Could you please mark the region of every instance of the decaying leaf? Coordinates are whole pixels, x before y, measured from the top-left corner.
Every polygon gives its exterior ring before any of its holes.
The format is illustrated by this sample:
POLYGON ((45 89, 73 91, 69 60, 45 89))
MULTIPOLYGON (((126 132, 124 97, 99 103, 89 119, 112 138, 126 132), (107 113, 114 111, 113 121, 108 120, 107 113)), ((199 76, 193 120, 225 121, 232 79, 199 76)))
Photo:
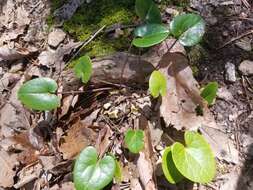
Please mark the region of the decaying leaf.
POLYGON ((216 124, 211 114, 208 110, 206 105, 200 95, 199 87, 197 82, 194 78, 191 69, 188 64, 188 59, 181 53, 175 53, 167 52, 162 58, 159 64, 160 66, 160 71, 165 75, 167 75, 167 94, 162 99, 162 103, 160 108, 161 114, 168 125, 173 125, 177 130, 186 129, 196 129, 202 126, 216 127, 216 124), (199 115, 195 112, 199 105, 203 111, 203 115, 199 115))
POLYGON ((11 95, 9 99, 9 102, 4 105, 0 110, 1 111, 0 118, 0 124, 1 128, 0 135, 6 137, 10 137, 15 129, 24 129, 29 127, 30 126, 29 122, 29 118, 30 116, 29 112, 25 110, 17 98, 17 92, 20 87, 24 81, 24 77, 23 76, 20 80, 11 91, 11 95))
POLYGON ((137 160, 137 166, 142 184, 145 188, 143 189, 152 190, 156 190, 155 181, 153 178, 154 167, 153 164, 153 156, 154 154, 151 139, 149 127, 148 122, 145 117, 141 116, 140 120, 139 121, 140 128, 144 130, 144 135, 145 133, 144 140, 144 150, 139 153, 139 156, 137 160))
POLYGON ((16 158, 13 156, 9 155, 6 151, 2 150, 0 152, 0 163, 1 167, 0 174, 0 187, 4 187, 5 188, 10 187, 14 184, 14 180, 13 177, 15 176, 16 172, 13 170, 15 165, 16 165, 16 158))
POLYGON ((80 153, 85 147, 94 143, 93 141, 97 139, 97 134, 88 126, 84 123, 78 119, 73 125, 67 132, 67 136, 63 137, 62 139, 63 143, 61 144, 59 149, 63 154, 63 158, 66 159, 72 159, 80 153))

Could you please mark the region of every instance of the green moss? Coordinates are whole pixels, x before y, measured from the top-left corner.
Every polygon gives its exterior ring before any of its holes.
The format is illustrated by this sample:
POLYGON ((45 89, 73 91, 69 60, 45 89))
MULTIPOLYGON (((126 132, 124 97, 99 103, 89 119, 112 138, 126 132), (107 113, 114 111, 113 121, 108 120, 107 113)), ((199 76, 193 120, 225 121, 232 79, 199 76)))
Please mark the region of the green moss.
MULTIPOLYGON (((115 24, 132 24, 135 17, 134 6, 134 0, 101 0, 97 1, 95 0, 88 4, 84 3, 73 16, 70 20, 64 23, 64 30, 66 31, 76 39, 80 41, 86 40, 96 31, 100 28, 105 25, 108 27, 110 27, 115 24)), ((126 30, 124 30, 124 35, 117 38, 106 35, 105 34, 100 36, 95 39, 85 48, 87 52, 91 57, 96 56, 100 56, 109 54, 115 52, 115 51, 126 50, 130 44, 129 36, 129 32, 126 30)))

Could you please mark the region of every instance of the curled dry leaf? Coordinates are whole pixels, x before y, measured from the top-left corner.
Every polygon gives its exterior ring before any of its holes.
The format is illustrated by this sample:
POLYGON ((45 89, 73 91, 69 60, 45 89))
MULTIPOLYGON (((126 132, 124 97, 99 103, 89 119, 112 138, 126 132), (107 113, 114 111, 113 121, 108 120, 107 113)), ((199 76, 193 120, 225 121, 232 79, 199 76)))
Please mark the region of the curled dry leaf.
POLYGON ((196 80, 194 79, 192 71, 188 63, 188 58, 181 53, 173 53, 169 52, 164 55, 159 63, 160 67, 160 71, 167 77, 167 92, 166 96, 162 97, 162 103, 160 107, 160 111, 165 121, 168 125, 172 125, 178 130, 185 129, 192 130, 197 129, 202 126, 216 127, 216 124, 214 118, 208 110, 207 106, 200 95, 199 86, 196 80), (203 115, 197 115, 196 110, 197 106, 200 106, 203 111, 203 115))

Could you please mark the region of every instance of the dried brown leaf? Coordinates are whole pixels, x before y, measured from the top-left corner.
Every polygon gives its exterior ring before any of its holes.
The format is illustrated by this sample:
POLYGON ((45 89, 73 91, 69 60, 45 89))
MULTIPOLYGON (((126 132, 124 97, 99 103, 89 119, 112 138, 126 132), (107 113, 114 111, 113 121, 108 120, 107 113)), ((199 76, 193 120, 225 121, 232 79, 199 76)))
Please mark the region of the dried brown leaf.
POLYGON ((67 132, 67 135, 61 139, 64 141, 60 146, 59 148, 60 150, 63 154, 63 158, 66 159, 72 159, 80 153, 82 149, 89 145, 94 144, 94 140, 98 139, 97 138, 97 133, 84 123, 78 119, 73 125, 67 132))
POLYGON ((5 187, 3 188, 11 187, 14 183, 14 179, 13 179, 16 173, 14 170, 15 164, 16 166, 17 161, 15 157, 8 154, 6 151, 2 150, 0 152, 0 163, 1 167, 0 172, 0 187, 5 187))
POLYGON ((162 103, 160 107, 160 111, 165 121, 169 125, 173 125, 177 130, 188 129, 196 129, 202 126, 216 127, 216 124, 214 118, 208 110, 207 106, 200 95, 199 86, 196 80, 194 79, 191 68, 188 64, 188 59, 181 53, 173 53, 169 52, 164 55, 159 63, 160 67, 160 71, 167 77, 167 94, 162 99, 162 103), (196 110, 197 106, 201 107, 203 111, 203 116, 197 115, 196 110))

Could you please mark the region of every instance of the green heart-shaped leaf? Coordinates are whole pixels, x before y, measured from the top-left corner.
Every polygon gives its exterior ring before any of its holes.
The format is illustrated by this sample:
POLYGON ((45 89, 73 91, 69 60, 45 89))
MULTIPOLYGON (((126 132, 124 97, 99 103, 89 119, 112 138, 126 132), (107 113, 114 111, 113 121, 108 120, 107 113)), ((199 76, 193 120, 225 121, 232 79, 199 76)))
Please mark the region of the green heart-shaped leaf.
POLYGON ((172 156, 171 147, 167 147, 164 152, 162 158, 162 166, 163 172, 166 178, 170 183, 174 184, 182 180, 184 177, 177 169, 173 161, 172 156))
POLYGON ((170 30, 173 35, 177 38, 182 45, 187 46, 192 46, 198 43, 202 38, 205 32, 205 25, 204 21, 199 15, 193 14, 184 14, 175 17, 170 24, 170 30))
POLYGON ((149 82, 149 90, 152 96, 155 98, 159 97, 160 93, 162 97, 166 95, 167 88, 167 84, 166 77, 159 71, 153 71, 150 77, 149 82))
POLYGON ((186 147, 180 143, 177 142, 173 144, 172 149, 171 147, 173 161, 176 167, 181 174, 185 177, 192 181, 200 183, 208 183, 214 178, 216 170, 216 165, 214 157, 211 149, 209 145, 201 135, 196 132, 186 132, 184 137, 185 141, 186 147))
POLYGON ((162 21, 160 12, 156 4, 151 0, 136 0, 135 5, 136 14, 144 21, 148 23, 161 23, 162 21))
POLYGON ((79 58, 77 62, 74 67, 74 71, 76 76, 81 79, 83 83, 87 83, 89 80, 91 76, 92 72, 92 63, 89 57, 90 56, 84 56, 80 58, 79 58))
POLYGON ((217 94, 218 88, 218 83, 216 82, 211 82, 207 84, 204 88, 201 93, 201 97, 203 97, 208 103, 208 105, 212 105, 214 102, 217 94))
POLYGON ((168 37, 169 33, 159 33, 157 34, 149 35, 142 38, 135 38, 132 43, 133 43, 134 46, 138 47, 147 48, 145 47, 150 47, 156 45, 160 43, 168 37))
POLYGON ((57 88, 57 83, 53 80, 49 78, 37 78, 27 82, 21 86, 18 92, 18 99, 27 107, 36 110, 51 110, 56 108, 60 105, 60 101, 59 97, 54 94, 56 91, 58 87, 57 88))
POLYGON ((144 132, 141 130, 132 130, 130 129, 126 132, 125 137, 125 142, 127 146, 127 147, 130 151, 130 152, 134 153, 138 153, 140 151, 144 148, 144 132))
POLYGON ((169 29, 165 26, 161 24, 146 24, 141 26, 140 26, 135 29, 134 32, 135 36, 140 37, 150 36, 151 35, 165 33, 169 33, 169 29))
POLYGON ((102 189, 112 181, 115 172, 116 166, 114 158, 111 156, 106 156, 102 159, 98 161, 98 155, 96 150, 94 147, 88 146, 90 147, 85 148, 80 154, 75 163, 74 170, 74 180, 75 188, 78 190, 100 190, 102 189))

